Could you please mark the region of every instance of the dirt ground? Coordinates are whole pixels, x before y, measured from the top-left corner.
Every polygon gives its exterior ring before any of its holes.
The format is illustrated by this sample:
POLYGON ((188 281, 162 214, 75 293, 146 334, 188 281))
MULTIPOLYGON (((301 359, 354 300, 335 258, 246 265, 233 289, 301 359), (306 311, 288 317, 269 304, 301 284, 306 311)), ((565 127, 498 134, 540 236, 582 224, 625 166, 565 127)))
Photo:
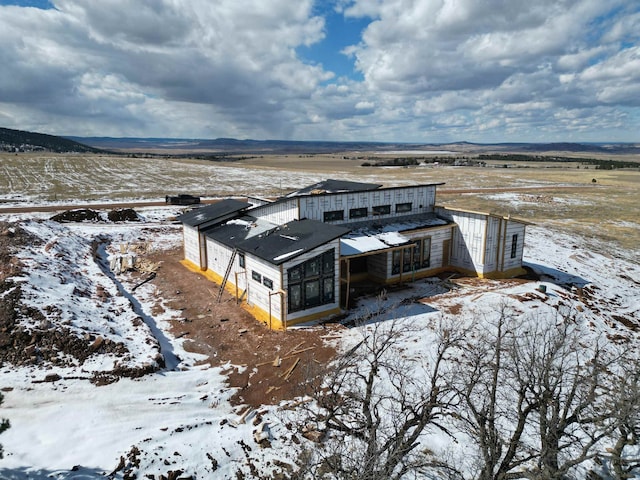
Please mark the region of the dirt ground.
MULTIPOLYGON (((314 327, 292 328, 286 331, 271 331, 238 305, 233 297, 225 290, 220 303, 216 302, 219 287, 200 274, 189 270, 180 263, 183 253, 181 248, 154 254, 150 261, 161 263, 152 282, 158 290, 158 295, 168 307, 182 312, 182 318, 172 323, 171 332, 175 337, 186 339, 185 349, 208 356, 204 362, 213 366, 234 365, 227 370, 230 387, 239 388, 232 400, 238 404, 246 404, 256 407, 266 404, 275 404, 304 394, 306 388, 313 388, 313 381, 335 355, 335 350, 325 341, 337 337, 342 326, 335 324, 314 327), (279 366, 274 366, 274 360, 280 358, 279 366)), ((155 314, 163 307, 158 305, 155 314)))

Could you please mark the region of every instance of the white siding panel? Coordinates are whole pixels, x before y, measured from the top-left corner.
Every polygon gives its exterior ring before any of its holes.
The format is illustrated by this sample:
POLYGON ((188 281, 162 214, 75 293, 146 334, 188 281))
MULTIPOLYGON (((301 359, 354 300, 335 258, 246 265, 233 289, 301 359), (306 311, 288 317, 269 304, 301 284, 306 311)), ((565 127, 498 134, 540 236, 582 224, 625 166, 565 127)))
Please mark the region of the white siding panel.
MULTIPOLYGON (((234 250, 221 244, 207 237, 207 267, 223 278, 229 263, 234 250)), ((236 285, 236 276, 237 278, 237 286, 242 292, 246 287, 246 276, 243 268, 239 264, 239 257, 237 254, 234 259, 233 264, 228 277, 227 282, 232 285, 236 285)))
POLYGON ((487 225, 487 215, 468 212, 440 209, 438 213, 455 222, 458 227, 454 231, 450 262, 452 266, 456 266, 461 268, 478 272, 483 272, 484 268, 483 260, 485 248, 485 233, 487 225))
POLYGON ((385 189, 362 192, 349 192, 338 194, 315 195, 300 197, 300 218, 308 218, 324 222, 324 213, 343 210, 345 219, 326 223, 338 224, 375 219, 390 218, 421 213, 431 213, 434 209, 436 186, 429 186, 412 186, 400 188, 385 189), (368 216, 359 218, 350 219, 349 211, 358 208, 367 208, 368 216), (373 215, 372 206, 390 205, 390 213, 382 215, 373 215), (396 213, 396 205, 409 203, 413 206, 410 211, 396 213))
MULTIPOLYGON (((246 265, 247 269, 246 276, 248 281, 247 298, 247 303, 258 307, 264 311, 269 312, 270 293, 276 292, 280 289, 281 285, 280 267, 268 263, 258 258, 246 255, 246 265), (264 285, 263 279, 266 277, 274 283, 271 289, 264 285), (254 271, 260 275, 260 281, 254 280, 252 274, 254 271)), ((281 320, 281 305, 280 296, 274 295, 271 299, 271 314, 274 319, 281 320)))
POLYGON ((299 214, 298 209, 298 200, 294 198, 289 200, 260 206, 254 209, 249 210, 248 214, 279 225, 302 218, 299 214))
POLYGON ((489 216, 488 220, 486 240, 485 251, 484 272, 487 273, 495 271, 498 269, 498 252, 500 237, 501 218, 499 217, 489 216))
POLYGON ((184 252, 185 259, 202 268, 205 266, 200 264, 200 247, 199 243, 200 239, 198 229, 187 225, 183 224, 184 252))
POLYGON ((511 220, 507 220, 504 254, 504 263, 503 270, 507 270, 520 267, 522 266, 522 261, 524 248, 525 228, 524 224, 511 220), (516 252, 515 258, 511 258, 512 245, 513 235, 517 235, 516 252))

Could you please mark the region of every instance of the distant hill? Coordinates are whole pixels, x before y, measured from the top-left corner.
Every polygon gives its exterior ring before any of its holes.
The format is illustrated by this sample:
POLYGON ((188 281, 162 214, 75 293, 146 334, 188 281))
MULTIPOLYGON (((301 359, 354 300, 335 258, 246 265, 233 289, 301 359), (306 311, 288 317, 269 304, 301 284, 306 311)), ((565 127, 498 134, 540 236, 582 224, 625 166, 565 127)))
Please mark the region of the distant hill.
POLYGON ((101 152, 101 150, 66 138, 45 134, 9 129, 0 127, 0 151, 16 152, 39 151, 44 151, 60 153, 94 153, 101 152))
POLYGON ((99 153, 116 152, 137 154, 142 153, 173 156, 210 156, 285 155, 317 154, 369 152, 409 155, 414 152, 418 155, 429 152, 454 154, 515 153, 529 154, 559 152, 586 153, 616 155, 623 154, 640 154, 640 145, 629 143, 506 143, 481 144, 462 141, 449 143, 406 143, 317 141, 263 140, 223 138, 209 139, 83 137, 72 136, 62 137, 4 128, 0 128, 0 151, 40 151, 86 153, 94 152, 99 153))
POLYGON ((84 137, 67 137, 73 140, 105 150, 125 152, 152 152, 158 154, 176 155, 185 154, 205 154, 210 153, 227 155, 310 154, 352 152, 394 152, 447 151, 453 153, 476 154, 491 152, 514 152, 531 154, 535 152, 560 152, 615 154, 640 154, 640 144, 560 143, 502 143, 484 144, 461 142, 438 144, 366 142, 262 140, 224 138, 212 139, 140 138, 84 137))

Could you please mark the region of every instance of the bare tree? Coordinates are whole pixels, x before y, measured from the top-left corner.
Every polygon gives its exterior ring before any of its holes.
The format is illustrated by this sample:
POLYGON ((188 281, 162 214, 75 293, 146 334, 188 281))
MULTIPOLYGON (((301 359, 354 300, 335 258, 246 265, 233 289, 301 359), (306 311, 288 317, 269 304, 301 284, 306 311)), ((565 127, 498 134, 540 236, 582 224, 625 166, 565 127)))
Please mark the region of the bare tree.
POLYGON ((483 480, 525 478, 549 480, 567 478, 581 465, 598 454, 598 444, 615 430, 612 407, 607 400, 611 385, 609 373, 618 359, 606 349, 600 339, 578 327, 573 311, 565 315, 539 314, 532 319, 502 306, 496 320, 477 321, 474 338, 467 343, 461 353, 460 371, 455 382, 464 402, 459 416, 461 428, 475 445, 477 453, 473 477, 483 480))
POLYGON ((364 339, 337 360, 327 372, 323 386, 314 393, 315 407, 305 421, 324 433, 324 440, 319 448, 313 477, 321 478, 325 473, 333 478, 352 479, 400 479, 409 473, 453 470, 420 442, 421 436, 431 430, 447 431, 442 421, 454 411, 457 400, 449 379, 445 375, 445 365, 454 346, 461 340, 461 336, 441 326, 436 329, 433 354, 429 360, 421 363, 406 357, 400 347, 400 340, 411 328, 408 321, 390 320, 383 322, 375 322, 363 328, 364 339))
POLYGON ((633 352, 633 346, 629 344, 621 357, 619 373, 615 378, 616 387, 610 393, 611 409, 614 413, 615 428, 612 437, 613 446, 606 449, 602 456, 609 459, 610 471, 606 472, 617 480, 624 480, 635 477, 640 473, 640 458, 637 453, 637 447, 640 443, 640 361, 633 352))
POLYGON ((517 470, 535 457, 535 452, 522 448, 522 438, 531 416, 538 406, 536 398, 532 394, 531 376, 521 371, 525 367, 514 361, 514 345, 524 329, 523 320, 503 304, 495 320, 475 319, 472 333, 461 348, 459 368, 453 377, 462 402, 458 417, 460 428, 476 446, 477 454, 469 468, 472 475, 479 480, 491 480, 518 478, 522 476, 517 470))
POLYGON ((544 479, 563 479, 577 467, 598 454, 597 445, 612 433, 615 427, 613 413, 608 407, 606 399, 611 388, 609 373, 617 358, 609 352, 600 337, 593 338, 578 327, 571 313, 558 318, 551 318, 552 322, 540 322, 535 324, 530 334, 521 338, 518 353, 530 367, 533 390, 538 406, 534 420, 539 448, 538 464, 528 470, 529 478, 544 479))

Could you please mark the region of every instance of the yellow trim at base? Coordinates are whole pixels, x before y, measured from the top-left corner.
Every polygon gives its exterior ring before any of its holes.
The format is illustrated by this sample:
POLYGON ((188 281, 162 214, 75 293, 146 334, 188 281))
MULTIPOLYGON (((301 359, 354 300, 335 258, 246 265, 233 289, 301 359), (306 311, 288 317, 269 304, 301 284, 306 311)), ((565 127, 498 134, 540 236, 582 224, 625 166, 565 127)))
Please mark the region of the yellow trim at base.
MULTIPOLYGON (((269 320, 269 312, 255 305, 250 305, 244 299, 241 303, 241 307, 250 314, 257 320, 274 330, 285 330, 284 322, 279 318, 272 316, 269 320)), ((211 270, 202 270, 190 260, 184 259, 179 262, 193 273, 198 273, 219 286, 224 278, 211 270)), ((333 309, 293 319, 287 321, 287 326, 291 326, 302 323, 309 322, 321 319, 341 313, 341 309, 337 307, 333 309)), ((235 296, 236 292, 236 286, 228 280, 225 288, 228 292, 235 296)))
MULTIPOLYGON (((259 321, 263 323, 269 328, 273 330, 285 330, 284 322, 280 319, 272 316, 270 321, 269 317, 269 313, 256 305, 250 305, 243 301, 242 308, 244 309, 259 321)), ((330 310, 320 312, 302 317, 297 318, 287 321, 287 327, 303 323, 310 322, 326 318, 331 316, 341 314, 341 308, 335 308, 330 310)))
POLYGON ((496 271, 488 272, 484 273, 469 269, 465 269, 458 267, 451 267, 449 270, 455 271, 465 275, 472 276, 485 279, 504 279, 516 277, 521 275, 525 275, 527 272, 524 268, 520 267, 515 267, 511 269, 503 271, 496 271))

